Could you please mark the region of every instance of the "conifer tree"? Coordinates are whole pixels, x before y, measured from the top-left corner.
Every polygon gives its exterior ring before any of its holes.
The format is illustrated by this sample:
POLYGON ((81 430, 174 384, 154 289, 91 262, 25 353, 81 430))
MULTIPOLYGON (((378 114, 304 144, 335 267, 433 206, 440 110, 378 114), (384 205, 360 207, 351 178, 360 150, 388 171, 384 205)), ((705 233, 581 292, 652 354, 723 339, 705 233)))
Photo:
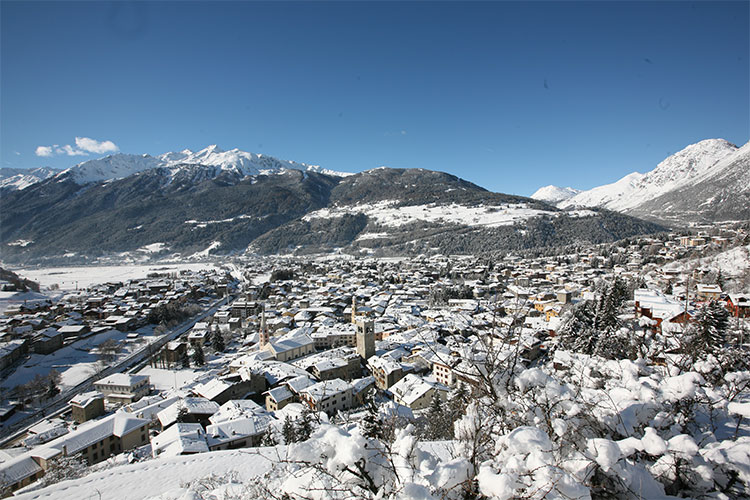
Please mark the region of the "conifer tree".
POLYGON ((364 404, 366 410, 366 414, 362 421, 360 422, 363 436, 372 439, 383 439, 383 423, 374 400, 375 389, 372 389, 365 395, 364 404))
POLYGON ((205 355, 202 347, 200 343, 197 343, 194 349, 193 356, 193 363, 197 366, 203 366, 205 363, 205 355))
POLYGON ((290 444, 297 441, 297 436, 295 430, 294 425, 289 415, 287 415, 284 421, 282 428, 282 435, 285 444, 290 444))
POLYGON ((305 441, 310 438, 313 430, 311 410, 305 407, 295 429, 296 441, 305 441))
POLYGON ((278 442, 272 430, 271 426, 268 426, 261 439, 260 446, 264 447, 277 446, 278 442))
POLYGON ((216 332, 212 338, 212 347, 215 352, 223 352, 226 346, 224 341, 223 336, 220 332, 216 332))
POLYGON ((694 334, 690 342, 690 349, 694 352, 703 352, 717 354, 723 347, 725 343, 726 333, 729 322, 729 311, 719 302, 712 300, 701 308, 696 314, 695 319, 694 334))

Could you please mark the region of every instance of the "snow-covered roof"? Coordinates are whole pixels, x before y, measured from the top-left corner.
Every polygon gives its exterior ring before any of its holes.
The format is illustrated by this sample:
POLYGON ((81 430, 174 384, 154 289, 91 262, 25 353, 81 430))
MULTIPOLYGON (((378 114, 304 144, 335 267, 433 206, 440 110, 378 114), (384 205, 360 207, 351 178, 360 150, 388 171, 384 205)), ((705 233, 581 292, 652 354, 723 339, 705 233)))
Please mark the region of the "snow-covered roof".
POLYGON ((264 414, 266 413, 265 409, 253 401, 251 400, 230 400, 220 406, 219 410, 210 417, 209 420, 212 424, 217 424, 221 422, 250 416, 258 414, 264 414))
POLYGON ((32 451, 32 456, 53 456, 66 449, 68 455, 74 454, 83 449, 110 436, 121 437, 151 422, 121 410, 112 415, 82 424, 78 429, 52 441, 39 448, 32 451))
POLYGON ((196 423, 178 423, 151 439, 152 454, 155 456, 175 456, 183 454, 200 453, 209 451, 208 445, 206 441, 206 435, 201 425, 196 423))
POLYGON ((37 473, 43 470, 29 454, 24 454, 15 458, 0 464, 0 484, 3 486, 9 486, 37 473))
POLYGON ((192 390, 195 394, 208 399, 213 399, 231 387, 227 382, 219 378, 212 378, 204 383, 199 384, 193 387, 192 390))
POLYGON ((213 415, 220 409, 217 403, 201 397, 187 397, 175 402, 175 403, 156 414, 163 428, 175 422, 181 409, 184 409, 188 414, 209 415, 213 415))
POLYGON ((307 388, 300 392, 315 401, 318 402, 351 389, 353 387, 347 382, 341 379, 332 379, 330 380, 322 381, 307 388))
POLYGON ((396 400, 408 406, 423 396, 433 388, 447 392, 448 389, 441 385, 429 383, 417 375, 411 374, 407 374, 400 380, 388 389, 394 394, 396 400))
POLYGON ((272 419, 271 415, 264 415, 262 416, 253 416, 222 422, 217 424, 209 425, 206 429, 206 433, 209 446, 213 446, 222 442, 235 440, 243 436, 249 436, 261 434, 265 431, 272 419))
POLYGON ((122 373, 116 373, 99 380, 95 382, 95 384, 104 385, 112 385, 126 387, 131 387, 143 381, 148 382, 149 378, 147 375, 133 375, 122 373))
POLYGON ((103 398, 103 395, 98 391, 90 391, 88 392, 82 393, 75 396, 70 400, 70 404, 72 404, 80 407, 84 407, 95 401, 95 400, 103 398))

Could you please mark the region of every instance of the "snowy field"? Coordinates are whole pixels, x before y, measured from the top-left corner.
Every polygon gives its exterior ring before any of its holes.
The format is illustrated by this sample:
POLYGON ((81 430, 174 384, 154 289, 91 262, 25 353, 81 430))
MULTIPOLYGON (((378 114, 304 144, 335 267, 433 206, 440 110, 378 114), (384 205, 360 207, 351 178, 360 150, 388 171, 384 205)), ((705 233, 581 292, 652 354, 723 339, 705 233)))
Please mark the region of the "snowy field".
POLYGON ((32 269, 17 269, 13 271, 20 275, 39 283, 42 288, 48 288, 52 285, 59 285, 61 290, 74 290, 112 281, 123 281, 146 278, 149 273, 175 273, 184 270, 196 271, 218 269, 217 265, 210 263, 179 263, 181 264, 123 265, 98 266, 64 267, 32 269))
MULTIPOLYGON (((465 206, 456 204, 444 205, 431 204, 400 207, 395 206, 397 202, 385 200, 377 203, 321 209, 307 215, 302 219, 309 220, 317 218, 327 218, 340 217, 347 214, 363 213, 379 224, 390 227, 397 227, 419 221, 434 223, 464 224, 474 226, 494 227, 511 225, 517 222, 544 215, 555 215, 555 212, 531 208, 527 205, 522 203, 497 206, 465 206)), ((573 212, 574 216, 584 216, 594 214, 589 211, 580 211, 580 213, 573 212)))
POLYGON ((123 359, 132 352, 143 347, 146 340, 152 341, 157 338, 151 335, 151 326, 138 330, 141 334, 140 341, 135 343, 125 343, 127 334, 114 329, 73 343, 47 355, 33 354, 7 378, 2 381, 1 386, 9 389, 21 384, 29 383, 36 375, 46 376, 53 369, 61 374, 61 389, 66 389, 77 385, 96 373, 98 357, 96 352, 92 352, 98 345, 107 340, 112 339, 124 346, 118 355, 118 359, 123 359))

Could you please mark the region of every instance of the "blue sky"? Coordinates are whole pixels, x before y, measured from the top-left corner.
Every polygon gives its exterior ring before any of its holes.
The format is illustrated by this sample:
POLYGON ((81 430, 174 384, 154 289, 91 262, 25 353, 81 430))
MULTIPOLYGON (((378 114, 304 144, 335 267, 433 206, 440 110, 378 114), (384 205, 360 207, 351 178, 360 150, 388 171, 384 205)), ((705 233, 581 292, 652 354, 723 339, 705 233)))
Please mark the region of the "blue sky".
POLYGON ((382 166, 426 168, 450 172, 494 191, 528 195, 546 183, 587 188, 615 180, 634 170, 648 171, 669 154, 699 140, 719 137, 744 145, 750 134, 749 2, 580 2, 379 3, 143 2, 0 2, 0 160, 3 167, 67 166, 113 151, 155 154, 216 144, 351 172, 382 166))

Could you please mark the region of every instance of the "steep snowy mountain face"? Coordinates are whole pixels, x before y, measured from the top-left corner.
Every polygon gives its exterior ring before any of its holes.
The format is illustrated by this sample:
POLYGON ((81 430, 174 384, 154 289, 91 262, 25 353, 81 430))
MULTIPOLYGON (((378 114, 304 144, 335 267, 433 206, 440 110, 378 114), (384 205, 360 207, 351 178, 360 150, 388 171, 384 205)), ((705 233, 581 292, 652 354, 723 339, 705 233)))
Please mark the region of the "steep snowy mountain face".
POLYGON ((581 192, 581 190, 569 187, 560 187, 552 185, 548 185, 537 190, 530 198, 543 201, 553 204, 556 204, 567 199, 571 198, 581 192))
POLYGON ((635 172, 626 176, 614 183, 584 191, 558 204, 560 208, 575 207, 600 207, 622 212, 628 212, 647 202, 672 191, 681 189, 694 184, 707 176, 714 175, 720 165, 719 161, 739 150, 736 146, 722 139, 709 139, 689 146, 664 160, 653 170, 645 174, 635 172))
POLYGON ((117 154, 81 163, 58 174, 59 180, 70 179, 80 185, 123 178, 137 173, 156 168, 169 168, 169 175, 179 178, 193 177, 202 180, 224 174, 235 179, 241 179, 252 175, 279 173, 285 170, 293 170, 308 171, 337 176, 345 176, 350 174, 333 171, 316 166, 279 159, 269 156, 246 152, 236 149, 224 151, 214 144, 196 152, 187 149, 177 152, 169 152, 155 157, 148 155, 117 154), (204 171, 200 173, 196 172, 196 166, 204 167, 204 171), (186 168, 191 172, 183 172, 186 168))
POLYGON ((13 190, 23 190, 31 185, 44 180, 57 174, 59 170, 47 167, 42 167, 34 169, 0 168, 0 189, 13 190))
POLYGON ((702 173, 692 178, 690 182, 643 203, 628 212, 629 214, 642 217, 652 217, 651 214, 658 214, 660 220, 680 223, 691 222, 704 222, 738 220, 750 220, 750 142, 724 157, 702 173))

